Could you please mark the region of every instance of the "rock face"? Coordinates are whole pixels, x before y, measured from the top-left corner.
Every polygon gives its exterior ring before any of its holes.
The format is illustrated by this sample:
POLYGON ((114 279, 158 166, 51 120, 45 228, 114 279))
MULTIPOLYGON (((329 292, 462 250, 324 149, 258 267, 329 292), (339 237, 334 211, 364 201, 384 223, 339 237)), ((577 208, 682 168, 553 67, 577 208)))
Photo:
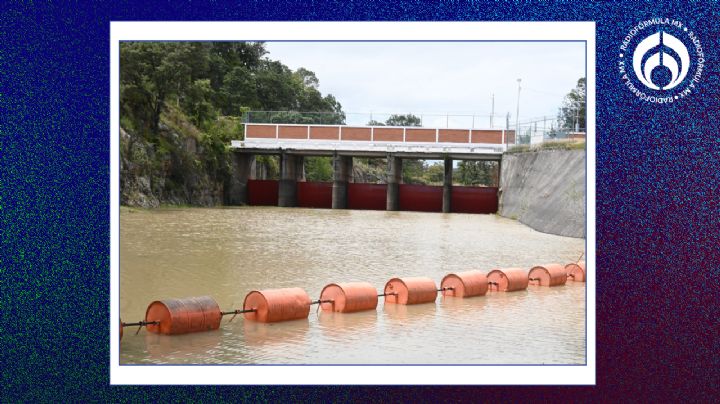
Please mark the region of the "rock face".
POLYGON ((179 205, 212 206, 222 204, 223 198, 223 184, 213 179, 204 167, 198 154, 202 151, 196 140, 179 134, 161 125, 158 144, 154 144, 121 128, 120 133, 120 204, 127 206, 149 208, 154 208, 162 204, 179 205))
POLYGON ((516 219, 538 231, 559 235, 580 238, 586 238, 586 157, 585 150, 541 150, 514 154, 504 154, 502 161, 501 190, 499 212, 501 216, 516 219))

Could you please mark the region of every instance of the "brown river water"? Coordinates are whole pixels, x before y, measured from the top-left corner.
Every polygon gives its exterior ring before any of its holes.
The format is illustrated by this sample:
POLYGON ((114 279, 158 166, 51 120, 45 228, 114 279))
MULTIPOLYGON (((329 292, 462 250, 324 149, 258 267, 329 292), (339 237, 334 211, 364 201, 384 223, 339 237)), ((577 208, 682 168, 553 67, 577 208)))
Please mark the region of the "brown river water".
MULTIPOLYGON (((483 215, 258 207, 137 210, 123 208, 120 215, 120 314, 125 323, 141 320, 149 303, 158 299, 211 295, 225 312, 242 307, 245 295, 252 290, 295 287, 304 288, 313 300, 318 298, 323 287, 329 283, 366 281, 381 291, 391 277, 422 276, 433 278, 438 285, 445 274, 475 269, 486 271, 500 267, 531 267, 538 264, 575 262, 585 249, 585 240, 540 233, 518 222, 494 215, 483 215)), ((528 291, 504 293, 490 292, 484 296, 464 299, 438 296, 436 302, 411 306, 385 305, 380 297, 377 310, 349 314, 317 312, 314 304, 307 320, 263 324, 225 316, 219 330, 174 336, 150 334, 143 328, 137 336, 134 328, 126 328, 120 347, 120 364, 584 364, 586 360, 586 283, 570 283, 552 288, 529 285, 528 291)))

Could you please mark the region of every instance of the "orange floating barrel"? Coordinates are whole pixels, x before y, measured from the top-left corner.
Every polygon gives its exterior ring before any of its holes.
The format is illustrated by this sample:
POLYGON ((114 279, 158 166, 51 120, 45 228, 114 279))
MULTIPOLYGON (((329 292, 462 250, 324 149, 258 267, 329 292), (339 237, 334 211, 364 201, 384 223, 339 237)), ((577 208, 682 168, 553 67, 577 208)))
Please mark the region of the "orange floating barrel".
POLYGON ((376 309, 378 301, 377 289, 367 282, 351 282, 349 283, 328 284, 322 290, 320 298, 322 311, 328 311, 341 312, 345 313, 376 309), (326 302, 331 300, 333 302, 326 302))
POLYGON ((475 270, 453 274, 449 274, 444 277, 441 283, 441 289, 447 289, 442 291, 443 296, 468 297, 486 295, 488 288, 488 282, 487 275, 483 272, 475 270))
POLYGON ((281 289, 269 289, 258 291, 252 291, 246 295, 243 306, 243 310, 256 310, 253 312, 244 313, 245 319, 265 323, 283 321, 307 318, 309 314, 311 301, 307 293, 302 288, 285 288, 281 289))
POLYGON ((507 292, 527 289, 528 283, 528 275, 526 270, 519 268, 507 268, 503 269, 496 269, 491 271, 487 274, 490 290, 502 291, 507 292))
POLYGON ((385 303, 407 304, 405 305, 434 302, 437 296, 437 287, 435 283, 431 278, 421 277, 411 277, 407 278, 393 278, 387 282, 384 289, 385 299, 385 303))
POLYGON ((190 333, 203 331, 214 330, 219 328, 222 316, 220 309, 216 301, 211 296, 202 296, 177 299, 167 299, 152 302, 148 307, 146 312, 145 321, 150 322, 159 322, 159 324, 148 324, 146 327, 149 332, 169 335, 190 333))
POLYGON ((586 271, 586 265, 584 261, 582 262, 566 264, 565 268, 568 278, 573 281, 580 282, 585 282, 586 276, 585 277, 586 271))
POLYGON ((567 280, 567 274, 565 268, 559 264, 548 264, 534 267, 529 271, 528 278, 530 284, 544 286, 557 286, 564 285, 567 280))

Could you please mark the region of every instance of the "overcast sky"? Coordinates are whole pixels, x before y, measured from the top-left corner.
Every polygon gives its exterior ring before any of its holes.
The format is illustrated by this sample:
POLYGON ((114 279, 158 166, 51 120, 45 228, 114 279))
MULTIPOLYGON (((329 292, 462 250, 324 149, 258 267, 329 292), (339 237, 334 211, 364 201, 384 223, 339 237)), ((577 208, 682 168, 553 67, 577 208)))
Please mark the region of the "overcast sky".
MULTIPOLYGON (((332 94, 338 99, 346 113, 374 113, 377 120, 385 120, 379 113, 456 114, 491 115, 491 94, 495 93, 495 114, 503 116, 494 126, 504 125, 506 112, 510 112, 514 124, 518 86, 517 79, 521 77, 520 114, 521 121, 532 117, 555 116, 565 94, 574 88, 578 79, 585 76, 585 42, 266 42, 269 58, 279 60, 294 70, 302 66, 316 73, 322 94, 332 94)), ((463 117, 457 123, 450 122, 450 126, 468 126, 463 117)), ((353 121, 350 115, 347 123, 366 123, 353 121)), ((432 118, 425 117, 425 126, 432 118)))

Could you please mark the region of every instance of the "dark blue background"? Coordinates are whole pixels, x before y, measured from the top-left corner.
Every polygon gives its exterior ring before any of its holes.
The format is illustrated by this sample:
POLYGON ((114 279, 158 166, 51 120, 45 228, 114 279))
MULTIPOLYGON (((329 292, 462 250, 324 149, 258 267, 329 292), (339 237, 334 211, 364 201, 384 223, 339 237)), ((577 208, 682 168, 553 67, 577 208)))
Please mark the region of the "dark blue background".
POLYGON ((720 357, 718 353, 719 249, 719 159, 718 90, 720 14, 717 5, 689 5, 679 2, 542 5, 431 3, 374 4, 370 2, 277 2, 238 3, 116 2, 99 5, 79 3, 34 4, 4 3, 0 8, 0 271, 0 328, 2 375, 0 386, 2 401, 116 400, 261 399, 424 399, 590 399, 601 401, 650 398, 707 400, 718 395, 720 357), (574 20, 597 22, 597 387, 455 387, 372 388, 306 387, 109 387, 109 22, 113 20, 574 20), (639 21, 653 17, 679 18, 698 33, 706 51, 706 68, 697 93, 679 103, 658 106, 642 102, 622 86, 616 67, 618 48, 627 31, 639 21))

